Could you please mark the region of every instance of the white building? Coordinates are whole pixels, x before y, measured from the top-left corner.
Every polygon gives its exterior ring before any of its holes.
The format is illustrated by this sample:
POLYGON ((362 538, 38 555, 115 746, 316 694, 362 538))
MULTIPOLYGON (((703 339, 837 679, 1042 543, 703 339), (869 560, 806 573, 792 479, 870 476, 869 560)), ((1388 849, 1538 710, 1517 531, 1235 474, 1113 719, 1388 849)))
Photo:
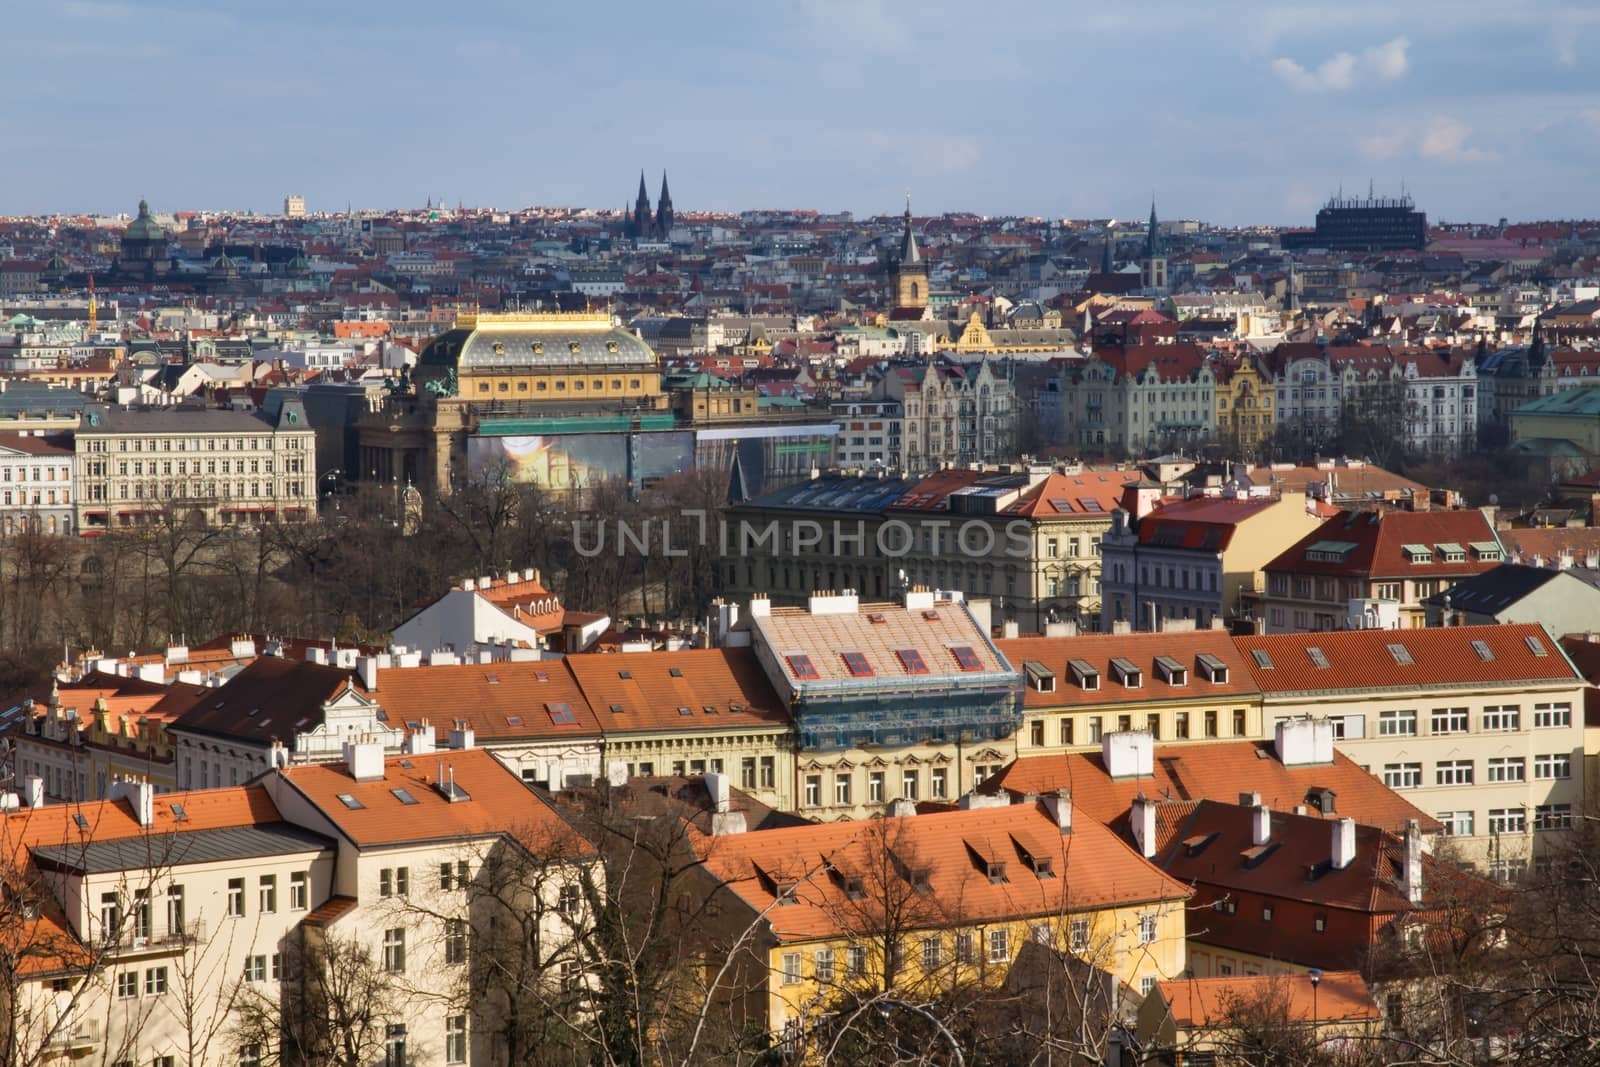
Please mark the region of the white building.
POLYGON ((6 536, 28 529, 51 534, 67 534, 74 532, 73 485, 74 453, 68 445, 48 437, 0 433, 0 527, 6 536))

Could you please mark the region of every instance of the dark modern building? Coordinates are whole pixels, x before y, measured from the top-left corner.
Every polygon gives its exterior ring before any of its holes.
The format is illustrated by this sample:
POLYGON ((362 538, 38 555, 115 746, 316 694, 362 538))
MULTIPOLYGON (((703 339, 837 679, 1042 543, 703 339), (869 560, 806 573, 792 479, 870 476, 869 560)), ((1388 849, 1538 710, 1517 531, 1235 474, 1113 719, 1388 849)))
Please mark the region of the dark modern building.
POLYGON ((1426 241, 1426 215, 1416 209, 1410 197, 1388 198, 1369 196, 1365 198, 1334 197, 1317 213, 1315 230, 1311 232, 1298 231, 1281 233, 1280 242, 1284 250, 1317 249, 1359 251, 1422 250, 1426 241))

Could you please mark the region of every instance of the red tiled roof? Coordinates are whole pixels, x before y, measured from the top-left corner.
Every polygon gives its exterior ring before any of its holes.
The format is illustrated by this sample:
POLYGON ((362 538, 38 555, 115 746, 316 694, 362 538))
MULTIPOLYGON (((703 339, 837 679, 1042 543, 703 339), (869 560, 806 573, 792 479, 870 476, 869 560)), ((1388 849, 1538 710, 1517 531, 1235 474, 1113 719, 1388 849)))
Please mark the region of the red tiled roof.
POLYGON ((1495 533, 1487 518, 1475 509, 1439 511, 1341 511, 1266 565, 1265 570, 1312 574, 1390 578, 1460 577, 1478 574, 1499 564, 1497 559, 1481 559, 1469 549, 1463 562, 1445 562, 1439 551, 1430 551, 1429 562, 1409 563, 1403 545, 1424 545, 1433 550, 1440 544, 1453 543, 1465 548, 1474 542, 1497 542, 1495 533), (1339 562, 1308 559, 1306 553, 1313 545, 1326 541, 1352 543, 1355 547, 1339 562))
POLYGON ((1038 518, 1048 518, 1063 515, 1078 517, 1099 517, 1109 522, 1110 511, 1120 505, 1122 487, 1131 476, 1128 472, 1086 472, 1076 474, 1052 473, 1037 485, 1027 490, 1023 498, 1003 509, 1004 514, 1038 518))
POLYGON ((1248 656, 1248 670, 1262 693, 1371 689, 1456 684, 1505 684, 1519 682, 1579 681, 1579 677, 1546 631, 1538 624, 1509 624, 1505 625, 1396 630, 1364 630, 1240 637, 1233 640, 1248 656), (1328 666, 1319 668, 1306 650, 1319 647, 1328 666), (1472 643, 1481 640, 1494 658, 1483 660, 1472 643), (1388 646, 1401 647, 1411 663, 1399 663, 1388 646), (1256 651, 1264 652, 1272 667, 1257 665, 1256 651), (1537 655, 1531 642, 1545 652, 1537 655))
POLYGON ((791 719, 751 648, 721 648, 654 652, 581 654, 565 659, 603 732, 771 728, 788 724, 791 719))
POLYGON ((446 735, 456 720, 466 721, 480 741, 520 738, 599 737, 600 729, 596 717, 563 659, 379 669, 376 690, 368 693, 385 710, 391 727, 429 721, 438 737, 446 735))
POLYGON ((1311 982, 1301 977, 1266 975, 1176 979, 1157 981, 1155 991, 1166 1005, 1174 1023, 1180 1030, 1229 1025, 1239 1005, 1284 996, 1290 1018, 1308 1021, 1376 1020, 1382 1017, 1379 1007, 1358 971, 1323 971, 1314 997, 1311 982))
POLYGON ((1057 708, 1065 710, 1088 706, 1127 703, 1149 704, 1176 700, 1199 701, 1212 696, 1244 697, 1258 692, 1245 666, 1245 659, 1227 632, 1205 630, 1186 633, 1091 634, 1068 637, 1022 637, 995 641, 1009 662, 1020 671, 1028 660, 1040 663, 1055 674, 1055 692, 1042 692, 1030 683, 1023 702, 1028 709, 1057 708), (1167 683, 1154 662, 1161 655, 1178 661, 1188 673, 1183 685, 1167 683), (1141 672, 1140 684, 1136 689, 1123 686, 1112 667, 1113 658, 1130 660, 1141 672), (1099 673, 1099 689, 1083 689, 1076 680, 1070 663, 1075 660, 1085 661, 1099 673), (1198 656, 1213 655, 1227 667, 1227 681, 1212 683, 1202 671, 1198 656))

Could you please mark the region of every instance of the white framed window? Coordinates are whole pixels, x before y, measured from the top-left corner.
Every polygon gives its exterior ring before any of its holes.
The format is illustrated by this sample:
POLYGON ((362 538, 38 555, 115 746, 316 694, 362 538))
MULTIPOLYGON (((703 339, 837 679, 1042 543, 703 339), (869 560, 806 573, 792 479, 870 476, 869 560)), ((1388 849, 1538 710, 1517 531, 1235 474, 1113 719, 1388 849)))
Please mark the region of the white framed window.
POLYGON ((166 966, 149 968, 145 972, 144 992, 146 996, 160 995, 167 993, 168 983, 168 974, 166 966))
POLYGON ((277 883, 276 875, 262 875, 259 880, 259 909, 261 914, 271 914, 276 912, 276 905, 277 897, 276 893, 277 883))
POLYGON ((968 964, 973 962, 975 958, 975 938, 971 932, 956 933, 955 942, 955 957, 957 963, 968 964))
POLYGON ((1385 764, 1383 771, 1382 779, 1385 785, 1391 788, 1413 788, 1421 786, 1422 774, 1422 764, 1418 763, 1407 763, 1385 764))
POLYGON ((1148 997, 1153 991, 1157 980, 1152 976, 1145 976, 1140 979, 1140 990, 1141 996, 1148 997))
POLYGON ((139 976, 137 971, 125 971, 117 973, 116 982, 116 995, 118 999, 132 999, 138 997, 139 985, 139 976))
POLYGON ((1139 944, 1144 945, 1152 944, 1156 939, 1157 929, 1157 915, 1153 913, 1147 913, 1139 916, 1139 944))
POLYGON ((1071 951, 1080 952, 1087 950, 1089 943, 1089 920, 1084 918, 1076 918, 1071 920, 1069 928, 1069 947, 1071 951))
POLYGON ((1469 731, 1469 710, 1463 706, 1456 708, 1435 708, 1431 714, 1431 732, 1436 735, 1463 733, 1469 731))
POLYGON ((1557 804, 1553 805, 1540 805, 1535 808, 1534 831, 1547 831, 1568 830, 1572 829, 1573 819, 1572 806, 1568 804, 1557 804))
POLYGON ((930 773, 931 777, 930 794, 933 799, 946 799, 948 791, 948 773, 947 768, 937 767, 932 769, 930 773))
POLYGON ((1417 731, 1417 714, 1415 709, 1379 712, 1379 736, 1415 736, 1417 731))
POLYGON ((1505 705, 1503 706, 1485 706, 1482 715, 1482 729, 1487 732, 1508 732, 1520 729, 1520 705, 1505 705))
POLYGON ((1489 783, 1521 782, 1526 780, 1525 758, 1520 757, 1496 757, 1488 759, 1486 778, 1489 783))
POLYGON ((804 782, 804 802, 807 807, 818 807, 822 804, 820 798, 822 780, 820 775, 807 775, 804 782))
POLYGON ((849 946, 846 951, 846 974, 853 976, 862 976, 865 972, 865 948, 861 946, 849 946))
POLYGON ((816 980, 820 983, 832 982, 834 975, 834 954, 831 948, 817 949, 814 954, 814 972, 816 980))
POLYGON ((851 786, 852 776, 848 774, 836 774, 835 779, 835 795, 834 804, 840 806, 847 806, 851 804, 851 786))
POLYGON ((1523 833, 1526 829, 1526 811, 1521 808, 1506 808, 1502 809, 1489 809, 1487 824, 1489 834, 1500 834, 1523 833))
POLYGON ((1436 766, 1436 785, 1468 785, 1473 784, 1474 774, 1474 763, 1470 760, 1453 760, 1449 761, 1440 761, 1436 766))
POLYGON ((999 963, 1008 961, 1010 957, 1009 950, 1009 930, 1005 928, 999 928, 988 931, 987 941, 988 949, 988 963, 999 963))
POLYGON ((289 890, 289 906, 291 910, 306 910, 308 906, 308 873, 304 871, 298 871, 290 873, 289 890))
POLYGON ((802 975, 802 958, 800 952, 789 952, 783 954, 782 959, 781 984, 786 985, 796 985, 800 983, 802 975))
POLYGON ((238 1061, 239 1067, 261 1067, 262 1061, 262 1049, 260 1043, 250 1042, 240 1046, 238 1061))
POLYGON ((1572 717, 1571 703, 1539 703, 1534 705, 1534 717, 1533 724, 1535 728, 1546 728, 1567 727, 1571 725, 1572 717))
POLYGON ((383 941, 383 964, 385 971, 392 973, 404 973, 406 965, 405 952, 405 931, 402 927, 384 930, 383 941))
POLYGON ((1571 775, 1571 756, 1567 753, 1557 753, 1555 754, 1542 754, 1534 756, 1534 776, 1536 780, 1570 779, 1571 775))
POLYGON ((1443 833, 1448 836, 1471 836, 1474 832, 1474 812, 1470 811, 1454 811, 1440 812, 1437 816, 1443 827, 1443 833))
POLYGON ((244 980, 248 983, 257 983, 266 981, 266 955, 253 955, 245 957, 244 980))
POLYGON ((942 943, 939 937, 935 936, 922 938, 921 951, 923 969, 927 971, 936 970, 942 963, 942 943))
POLYGON ((445 1057, 447 1063, 452 1064, 465 1063, 467 1058, 467 1046, 466 1015, 448 1016, 446 1022, 445 1057))

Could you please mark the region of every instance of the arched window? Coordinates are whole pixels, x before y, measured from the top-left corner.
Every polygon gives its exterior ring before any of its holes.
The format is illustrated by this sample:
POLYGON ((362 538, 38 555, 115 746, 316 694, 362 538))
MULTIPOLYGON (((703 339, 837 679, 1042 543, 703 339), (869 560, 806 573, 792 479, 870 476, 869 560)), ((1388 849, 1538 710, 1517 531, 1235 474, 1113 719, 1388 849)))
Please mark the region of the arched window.
POLYGON ((910 294, 913 299, 920 299, 920 287, 917 282, 913 281, 910 287, 910 294))

